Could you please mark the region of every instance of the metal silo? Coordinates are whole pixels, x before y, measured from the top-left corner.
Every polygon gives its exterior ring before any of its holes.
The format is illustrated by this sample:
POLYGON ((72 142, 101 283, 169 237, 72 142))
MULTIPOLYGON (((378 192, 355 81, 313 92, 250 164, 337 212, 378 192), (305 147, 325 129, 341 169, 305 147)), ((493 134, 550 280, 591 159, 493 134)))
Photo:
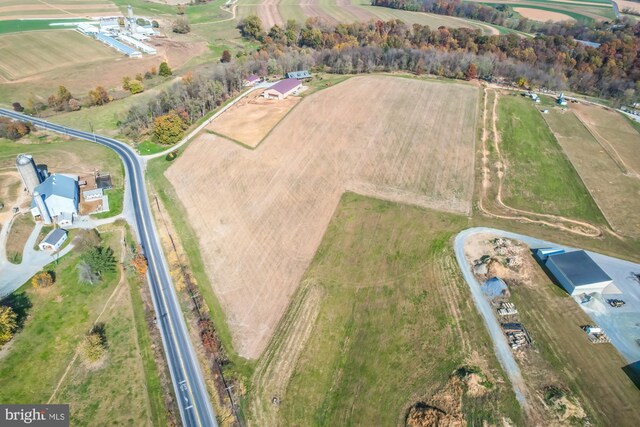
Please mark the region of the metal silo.
POLYGON ((41 183, 40 176, 39 174, 32 156, 27 154, 18 154, 16 161, 16 166, 20 174, 25 187, 29 193, 29 194, 33 194, 34 188, 41 183))
POLYGON ((45 225, 46 224, 51 224, 52 222, 51 217, 48 211, 46 204, 43 199, 42 195, 41 195, 36 191, 33 195, 36 205, 37 206, 40 213, 41 218, 45 225))

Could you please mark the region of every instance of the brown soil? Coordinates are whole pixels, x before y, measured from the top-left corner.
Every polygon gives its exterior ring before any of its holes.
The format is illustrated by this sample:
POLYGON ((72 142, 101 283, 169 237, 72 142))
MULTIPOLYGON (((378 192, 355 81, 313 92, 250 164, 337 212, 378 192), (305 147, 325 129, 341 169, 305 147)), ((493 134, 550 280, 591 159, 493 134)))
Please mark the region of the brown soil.
POLYGON ((198 236, 202 255, 215 290, 225 310, 238 352, 245 357, 255 358, 263 351, 320 242, 342 193, 350 190, 385 199, 453 212, 469 213, 472 194, 474 137, 477 90, 466 85, 433 83, 402 78, 376 76, 356 78, 309 96, 280 123, 258 149, 251 151, 212 135, 202 134, 166 172, 177 193, 198 236))
POLYGON ((261 20, 264 28, 269 29, 274 25, 283 26, 284 21, 279 11, 278 6, 280 0, 263 0, 257 7, 257 14, 261 20))
POLYGON ((253 148, 257 146, 281 119, 299 102, 302 98, 291 96, 283 100, 264 99, 260 96, 263 91, 255 91, 242 99, 210 124, 206 129, 230 138, 253 148))
POLYGON ((637 237, 640 233, 640 161, 640 136, 623 117, 617 113, 601 107, 581 104, 570 104, 571 108, 565 112, 553 110, 544 118, 564 151, 585 184, 600 209, 615 232, 637 237))
POLYGON ((526 18, 538 21, 545 22, 549 21, 556 22, 568 21, 575 22, 575 19, 570 16, 561 13, 537 9, 528 8, 524 7, 517 7, 513 9, 513 10, 521 15, 526 18))

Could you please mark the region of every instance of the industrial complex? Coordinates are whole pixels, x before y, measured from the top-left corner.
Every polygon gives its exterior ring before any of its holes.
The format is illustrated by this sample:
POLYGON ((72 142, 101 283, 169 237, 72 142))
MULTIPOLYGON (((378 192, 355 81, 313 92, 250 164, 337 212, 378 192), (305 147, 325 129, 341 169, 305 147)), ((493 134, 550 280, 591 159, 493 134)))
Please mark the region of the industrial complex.
POLYGON ((77 31, 84 35, 95 39, 129 57, 136 58, 141 57, 143 53, 153 55, 158 52, 155 48, 145 43, 150 37, 158 35, 153 29, 150 21, 144 18, 136 17, 133 12, 133 9, 129 4, 128 9, 128 15, 125 17, 104 17, 99 19, 97 26, 93 23, 80 23, 77 27, 77 31), (148 23, 144 25, 139 25, 140 20, 148 23))

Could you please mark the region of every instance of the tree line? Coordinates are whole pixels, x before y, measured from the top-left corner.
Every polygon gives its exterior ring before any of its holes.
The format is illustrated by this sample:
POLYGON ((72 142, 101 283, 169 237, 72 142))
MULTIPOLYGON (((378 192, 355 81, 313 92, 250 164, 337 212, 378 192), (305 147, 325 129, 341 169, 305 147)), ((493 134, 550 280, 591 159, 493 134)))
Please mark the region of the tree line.
POLYGON ((399 20, 329 25, 315 18, 309 18, 303 26, 291 20, 283 27, 275 25, 265 33, 257 16, 250 16, 238 23, 241 34, 260 41, 267 57, 276 59, 293 51, 311 54, 310 66, 323 66, 330 72, 343 73, 400 70, 432 73, 456 78, 462 76, 469 63, 475 63, 480 77, 499 78, 514 81, 519 77, 524 77, 535 85, 556 89, 567 89, 604 98, 614 98, 621 102, 629 102, 637 98, 640 88, 640 23, 633 24, 625 20, 612 24, 599 24, 591 28, 567 23, 558 25, 544 24, 541 32, 534 37, 521 37, 517 34, 497 35, 484 35, 478 30, 440 27, 436 29, 418 24, 409 25, 399 20), (590 46, 579 41, 584 39, 602 43, 599 47, 590 46))

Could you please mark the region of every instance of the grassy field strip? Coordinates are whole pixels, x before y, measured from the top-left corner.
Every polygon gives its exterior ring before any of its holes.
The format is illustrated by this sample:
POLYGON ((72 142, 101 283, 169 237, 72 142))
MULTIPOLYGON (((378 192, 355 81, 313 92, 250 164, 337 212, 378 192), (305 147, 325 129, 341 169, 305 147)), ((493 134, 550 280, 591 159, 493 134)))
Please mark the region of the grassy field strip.
POLYGON ((595 224, 604 224, 603 217, 571 163, 563 153, 554 136, 545 124, 544 120, 532 101, 517 94, 510 94, 501 97, 498 103, 497 122, 500 150, 499 155, 504 156, 505 162, 503 167, 518 171, 505 180, 503 203, 518 209, 529 210, 542 214, 550 214, 588 221, 595 224))
POLYGON ((18 80, 23 78, 50 71, 55 68, 76 64, 85 63, 88 59, 92 61, 114 60, 120 57, 115 51, 99 43, 72 30, 62 31, 57 30, 53 31, 41 31, 30 33, 9 34, 0 36, 0 55, 3 59, 0 65, 0 75, 9 80, 18 80), (23 52, 28 49, 32 55, 26 56, 23 52))
POLYGON ((640 179, 640 135, 616 112, 607 111, 602 118, 598 117, 603 114, 600 110, 593 114, 594 108, 587 107, 586 110, 580 109, 574 109, 574 113, 585 127, 598 142, 625 175, 635 178, 640 179), (593 113, 589 115, 585 112, 591 112, 593 113))
MULTIPOLYGON (((120 288, 126 281, 124 271, 122 267, 120 269, 120 279, 113 291, 109 297, 106 301, 102 309, 98 315, 93 323, 93 326, 97 325, 100 320, 114 297, 120 288)), ((64 381, 69 371, 76 360, 79 354, 79 350, 77 350, 72 359, 69 363, 64 373, 60 378, 47 403, 51 403, 60 387, 64 381)), ((124 245, 120 248, 121 258, 120 262, 123 263, 124 261, 124 245)), ((124 244, 124 230, 120 228, 121 240, 124 244)))
POLYGON ((544 118, 556 136, 558 141, 585 183, 590 192, 613 229, 627 235, 638 236, 640 228, 640 199, 634 195, 640 194, 640 180, 625 175, 621 172, 619 167, 605 151, 580 120, 571 112, 563 114, 556 111, 552 111, 544 118))
POLYGON ((310 336, 320 309, 323 292, 322 287, 309 283, 304 283, 299 290, 270 345, 261 357, 256 369, 252 384, 255 389, 248 409, 254 423, 258 426, 277 425, 277 412, 272 400, 274 396, 281 396, 285 394, 287 385, 293 373, 300 355, 310 336))
POLYGON ((482 2, 480 3, 495 7, 498 5, 506 5, 514 7, 519 7, 533 9, 558 13, 566 15, 581 23, 586 24, 592 23, 596 20, 613 19, 614 14, 612 8, 598 5, 574 5, 570 3, 558 2, 536 2, 536 0, 525 0, 516 4, 509 2, 499 1, 482 2))
POLYGON ((20 264, 22 261, 22 257, 26 242, 34 228, 35 223, 30 212, 29 212, 13 217, 11 223, 5 249, 8 261, 15 264, 20 264))
POLYGON ((503 191, 508 162, 502 154, 500 146, 501 136, 496 125, 498 92, 491 90, 486 90, 483 102, 483 126, 481 134, 482 149, 481 154, 481 171, 482 175, 478 205, 479 210, 486 216, 508 220, 522 221, 533 224, 538 224, 584 236, 594 237, 602 235, 602 231, 591 223, 561 216, 556 214, 547 214, 514 207, 503 200, 503 191), (493 144, 488 144, 490 139, 493 144))
MULTIPOLYGON (((305 276, 305 281, 323 289, 324 293, 312 333, 296 363, 276 414, 278 425, 393 425, 402 423, 409 406, 429 397, 444 385, 451 374, 460 365, 471 364, 480 368, 492 385, 480 399, 465 397, 461 408, 469 423, 496 422, 504 416, 517 424, 521 422, 519 406, 498 364, 486 331, 468 295, 468 289, 461 279, 449 246, 451 232, 467 223, 465 218, 372 199, 348 193, 343 197, 314 259, 305 276)), ((289 347, 281 338, 291 326, 288 320, 294 318, 300 303, 297 299, 256 372, 256 378, 267 384, 280 381, 278 374, 291 369, 286 362, 278 360, 289 347), (277 372, 273 367, 282 364, 277 372)), ((270 404, 268 391, 258 387, 261 393, 254 397, 270 404)), ((248 417, 258 425, 261 418, 248 417)))

